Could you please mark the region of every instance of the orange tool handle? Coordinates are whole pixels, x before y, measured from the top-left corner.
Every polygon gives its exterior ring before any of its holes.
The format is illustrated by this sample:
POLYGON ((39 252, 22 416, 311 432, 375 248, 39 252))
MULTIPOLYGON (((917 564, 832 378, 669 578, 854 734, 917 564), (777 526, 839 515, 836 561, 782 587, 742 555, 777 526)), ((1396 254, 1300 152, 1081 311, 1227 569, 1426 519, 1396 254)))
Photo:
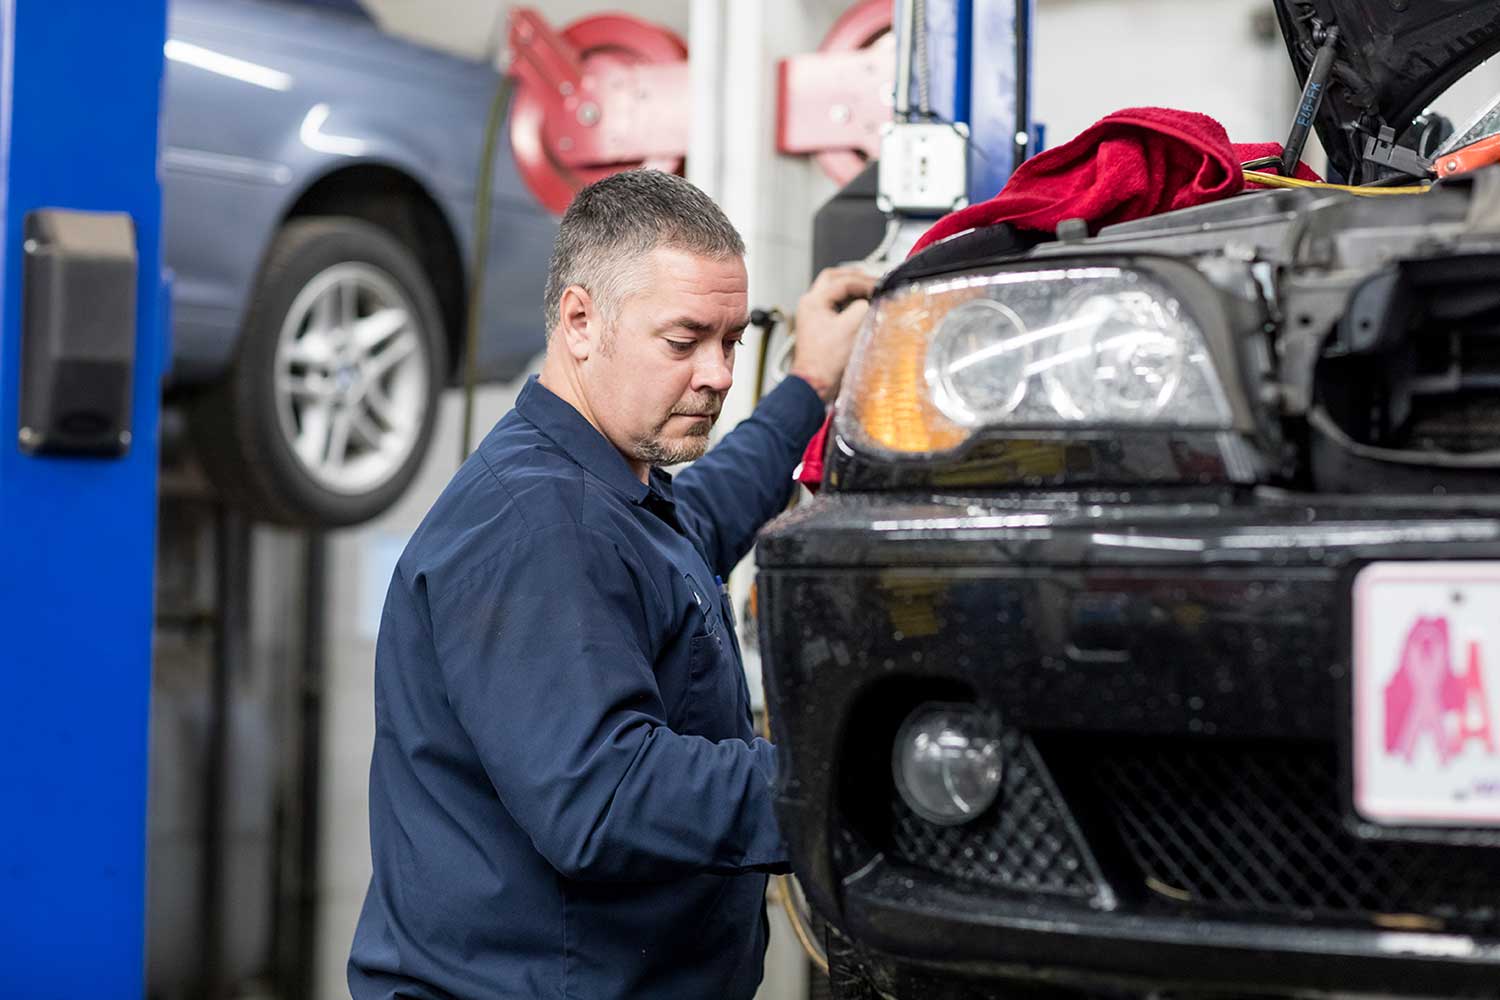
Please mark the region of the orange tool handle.
POLYGON ((1478 141, 1440 157, 1434 165, 1438 178, 1446 178, 1500 162, 1500 135, 1494 135, 1478 141))

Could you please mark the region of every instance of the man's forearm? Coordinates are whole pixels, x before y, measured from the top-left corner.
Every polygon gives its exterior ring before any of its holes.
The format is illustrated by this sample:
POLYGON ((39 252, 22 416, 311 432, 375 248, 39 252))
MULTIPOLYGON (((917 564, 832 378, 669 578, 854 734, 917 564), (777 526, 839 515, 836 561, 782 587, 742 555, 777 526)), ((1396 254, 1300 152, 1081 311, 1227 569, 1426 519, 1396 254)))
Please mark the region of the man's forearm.
POLYGON ((786 507, 794 487, 791 476, 807 444, 822 422, 826 408, 813 387, 799 377, 790 377, 763 399, 752 415, 735 428, 705 456, 678 477, 675 490, 679 503, 687 508, 717 572, 725 576, 749 550, 760 527, 786 507))
POLYGON ((582 799, 602 803, 594 812, 575 808, 581 800, 575 797, 547 830, 537 836, 537 847, 565 877, 590 881, 647 881, 703 873, 730 875, 754 871, 783 872, 789 868, 786 850, 775 819, 772 796, 775 773, 774 747, 763 740, 713 742, 655 727, 632 735, 639 744, 633 760, 608 799, 590 795, 582 799))

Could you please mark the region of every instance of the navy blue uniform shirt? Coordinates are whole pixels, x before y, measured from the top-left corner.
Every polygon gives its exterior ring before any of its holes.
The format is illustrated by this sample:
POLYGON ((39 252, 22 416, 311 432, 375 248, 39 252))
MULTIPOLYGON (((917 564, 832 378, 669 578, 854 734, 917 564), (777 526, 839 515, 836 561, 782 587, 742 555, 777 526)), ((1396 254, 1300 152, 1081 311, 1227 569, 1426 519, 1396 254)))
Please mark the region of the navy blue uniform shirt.
POLYGON ((766 938, 763 872, 786 870, 786 852, 772 812, 775 748, 754 735, 747 687, 727 600, 716 585, 750 549, 757 530, 790 499, 792 469, 823 416, 823 405, 805 381, 789 377, 744 421, 674 481, 658 469, 642 484, 621 454, 571 406, 533 379, 438 499, 399 559, 381 619, 375 666, 376 735, 369 782, 373 875, 348 962, 355 1000, 382 998, 637 998, 699 1000, 751 997, 761 977, 766 938))

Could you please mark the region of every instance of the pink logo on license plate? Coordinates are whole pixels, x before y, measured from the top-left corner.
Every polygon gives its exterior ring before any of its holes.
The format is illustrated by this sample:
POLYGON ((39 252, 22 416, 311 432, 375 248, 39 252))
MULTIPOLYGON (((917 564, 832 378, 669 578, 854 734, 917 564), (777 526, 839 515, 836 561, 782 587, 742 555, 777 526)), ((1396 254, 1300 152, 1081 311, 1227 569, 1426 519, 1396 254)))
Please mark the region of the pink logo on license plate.
POLYGON ((1387 755, 1399 757, 1411 764, 1419 739, 1429 739, 1434 746, 1444 766, 1472 740, 1480 741, 1488 754, 1496 753, 1488 696, 1485 691, 1479 642, 1467 642, 1467 666, 1461 673, 1454 670, 1448 617, 1438 617, 1418 617, 1407 634, 1396 674, 1385 688, 1385 748, 1387 755))

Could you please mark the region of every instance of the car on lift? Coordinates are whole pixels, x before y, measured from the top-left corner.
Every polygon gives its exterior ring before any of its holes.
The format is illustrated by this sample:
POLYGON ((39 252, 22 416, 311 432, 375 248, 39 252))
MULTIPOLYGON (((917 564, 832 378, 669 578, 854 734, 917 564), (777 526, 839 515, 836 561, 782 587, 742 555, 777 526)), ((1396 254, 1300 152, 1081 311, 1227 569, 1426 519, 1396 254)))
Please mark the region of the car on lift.
MULTIPOLYGON (((1500 333, 1500 166, 1484 167, 1405 196, 1365 197, 1328 187, 1268 191, 1055 239, 990 225, 932 245, 883 279, 834 410, 821 493, 769 526, 758 542, 760 638, 772 730, 781 750, 778 810, 800 885, 827 934, 835 997, 1197 996, 1500 996, 1500 333)), ((1500 6, 1475 0, 1412 5, 1361 0, 1276 0, 1296 72, 1305 82, 1320 48, 1337 38, 1316 125, 1335 174, 1350 185, 1413 183, 1415 151, 1391 143, 1444 90, 1500 47, 1500 6)), ((1494 108, 1445 144, 1439 174, 1500 129, 1494 108)))
POLYGON ((489 110, 502 80, 490 66, 430 50, 383 33, 355 0, 174 0, 170 10, 162 158, 166 261, 173 274, 173 347, 167 399, 183 402, 196 455, 220 493, 258 518, 295 525, 349 525, 373 517, 394 502, 413 480, 434 430, 440 392, 459 378, 470 309, 479 309, 482 331, 473 365, 480 380, 514 378, 541 348, 540 303, 555 222, 524 190, 504 141, 493 165, 486 269, 475 275, 476 201, 489 110))

